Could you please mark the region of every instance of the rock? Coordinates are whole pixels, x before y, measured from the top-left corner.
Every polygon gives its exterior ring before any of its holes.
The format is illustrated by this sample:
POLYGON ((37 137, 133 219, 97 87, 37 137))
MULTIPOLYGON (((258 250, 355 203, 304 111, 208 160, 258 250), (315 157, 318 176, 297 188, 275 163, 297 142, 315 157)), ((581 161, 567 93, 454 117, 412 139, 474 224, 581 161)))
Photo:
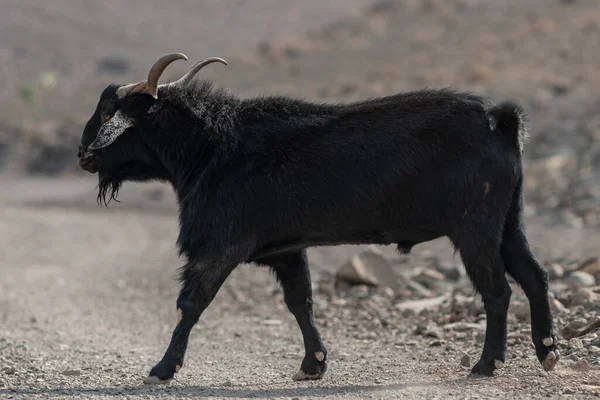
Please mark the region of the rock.
POLYGON ((354 285, 361 284, 372 286, 385 286, 395 290, 399 288, 396 276, 393 270, 390 262, 386 259, 382 253, 373 249, 365 251, 355 256, 349 261, 341 266, 336 273, 336 280, 346 282, 354 285))
POLYGON ((445 278, 453 282, 457 281, 462 277, 463 273, 461 267, 453 263, 440 263, 436 265, 436 269, 443 274, 445 278))
POLYGON ((7 375, 11 375, 15 374, 16 370, 14 367, 11 366, 3 368, 3 372, 7 375))
POLYGON ((412 276, 412 280, 420 284, 428 290, 438 291, 443 285, 445 281, 445 277, 442 273, 430 268, 422 268, 419 273, 412 276))
POLYGON ((600 317, 596 317, 588 323, 584 320, 583 321, 580 319, 573 321, 562 329, 561 332, 563 338, 569 340, 569 339, 582 336, 600 327, 600 317))
POLYGON ((583 348, 583 344, 581 340, 576 338, 570 338, 568 344, 568 348, 575 349, 581 349, 583 348))
POLYGON ((551 297, 550 302, 551 311, 556 314, 567 313, 570 311, 556 298, 552 298, 551 297))
POLYGON ((547 269, 550 279, 559 279, 564 277, 564 268, 558 264, 556 263, 555 263, 550 265, 547 269))
POLYGON ((592 345, 588 347, 588 351, 591 353, 599 353, 600 351, 600 347, 593 345, 592 345))
POLYGON ((221 385, 224 387, 229 387, 233 386, 233 384, 232 380, 228 380, 226 381, 221 385))
POLYGON ((586 305, 598 301, 598 295, 588 288, 577 288, 572 292, 568 298, 569 306, 573 306, 586 305))
POLYGON ((509 308, 509 313, 513 314, 518 319, 522 321, 526 321, 530 319, 530 309, 529 304, 515 299, 510 303, 509 308))
POLYGON ((448 296, 440 296, 438 297, 425 299, 415 300, 406 301, 395 305, 396 308, 402 311, 407 310, 411 310, 416 314, 420 313, 423 309, 427 309, 432 308, 439 306, 448 300, 448 296))
POLYGON ((62 373, 62 375, 67 376, 80 376, 81 374, 81 370, 77 370, 71 369, 73 370, 64 370, 62 373))
POLYGON ((470 357, 468 354, 463 352, 463 354, 460 361, 461 366, 469 368, 471 363, 470 357))
POLYGON ((262 321, 262 325, 269 326, 278 326, 282 324, 282 321, 280 320, 274 319, 270 319, 268 320, 264 320, 262 321))
POLYGON ((590 274, 584 271, 574 271, 567 277, 567 283, 572 286, 581 287, 589 287, 595 285, 595 277, 590 274))
POLYGON ((405 281, 404 282, 412 292, 417 294, 422 297, 431 297, 433 296, 433 292, 428 289, 420 283, 412 280, 413 279, 407 278, 403 280, 405 281))
POLYGON ((424 333, 425 336, 432 337, 438 339, 443 339, 444 335, 443 329, 441 327, 432 325, 428 326, 424 333))
POLYGON ((571 369, 582 372, 586 372, 590 370, 590 366, 588 362, 585 360, 580 360, 575 362, 571 365, 571 369))
POLYGON ((578 269, 591 275, 595 275, 600 274, 600 257, 596 256, 588 259, 581 263, 578 267, 578 269))
POLYGON ((576 393, 574 389, 570 388, 565 388, 564 393, 565 394, 574 394, 576 393))

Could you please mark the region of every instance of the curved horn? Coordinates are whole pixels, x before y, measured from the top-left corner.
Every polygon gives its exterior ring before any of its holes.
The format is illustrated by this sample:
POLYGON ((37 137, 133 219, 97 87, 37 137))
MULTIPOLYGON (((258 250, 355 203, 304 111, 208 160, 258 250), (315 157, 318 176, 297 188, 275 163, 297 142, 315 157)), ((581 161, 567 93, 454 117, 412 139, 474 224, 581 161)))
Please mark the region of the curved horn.
POLYGON ((153 98, 157 99, 158 81, 163 72, 169 64, 176 60, 181 59, 188 60, 187 56, 181 53, 172 53, 162 57, 154 64, 149 72, 146 84, 147 88, 147 93, 151 95, 153 98))
POLYGON ((197 73, 204 67, 210 64, 215 62, 219 62, 225 65, 228 65, 224 59, 217 57, 210 57, 198 63, 191 68, 183 77, 176 81, 167 85, 172 85, 185 86, 189 84, 194 78, 197 73))
POLYGON ((128 95, 137 93, 140 94, 145 93, 150 95, 157 100, 158 82, 160 77, 168 65, 174 61, 180 59, 188 60, 187 56, 181 53, 170 53, 158 59, 149 71, 147 80, 132 84, 125 85, 117 89, 116 93, 119 98, 123 98, 128 95))
POLYGON ((132 90, 138 86, 140 86, 145 83, 145 81, 141 81, 141 82, 126 85, 119 87, 116 91, 117 97, 121 99, 122 99, 128 95, 132 90))

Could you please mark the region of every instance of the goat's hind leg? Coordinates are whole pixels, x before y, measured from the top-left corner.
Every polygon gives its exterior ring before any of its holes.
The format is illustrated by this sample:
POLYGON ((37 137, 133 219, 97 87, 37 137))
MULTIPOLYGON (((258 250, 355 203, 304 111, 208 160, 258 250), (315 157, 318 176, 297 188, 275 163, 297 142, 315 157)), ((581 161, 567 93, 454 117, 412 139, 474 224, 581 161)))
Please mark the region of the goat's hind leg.
POLYGON ((475 375, 494 376, 494 370, 501 368, 505 361, 507 334, 507 315, 511 294, 511 289, 505 276, 505 268, 500 253, 500 238, 481 236, 472 236, 468 241, 464 238, 457 240, 453 240, 460 253, 467 272, 477 291, 481 294, 486 314, 486 328, 484 346, 480 359, 472 369, 471 373, 475 375))
POLYGON ((327 369, 327 352, 315 324, 313 315, 311 279, 307 259, 306 250, 286 254, 259 261, 270 266, 274 272, 283 289, 285 302, 290 312, 294 315, 301 330, 305 347, 305 355, 299 371, 293 376, 293 380, 301 380, 322 379, 327 369))
POLYGON ((538 262, 530 250, 523 225, 521 209, 517 203, 510 209, 505 228, 502 249, 502 255, 508 272, 523 289, 530 303, 532 340, 535 347, 537 356, 544 370, 548 371, 553 370, 559 360, 560 356, 557 346, 558 341, 553 326, 553 321, 548 298, 548 273, 538 262))

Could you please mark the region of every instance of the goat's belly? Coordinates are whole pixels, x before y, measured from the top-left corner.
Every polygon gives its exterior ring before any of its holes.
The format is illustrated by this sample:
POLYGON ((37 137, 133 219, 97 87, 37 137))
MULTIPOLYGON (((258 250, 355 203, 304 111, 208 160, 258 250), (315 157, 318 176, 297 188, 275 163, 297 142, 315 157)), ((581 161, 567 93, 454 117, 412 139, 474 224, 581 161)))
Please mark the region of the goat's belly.
POLYGON ((301 250, 311 247, 370 244, 385 245, 393 244, 398 245, 399 249, 404 252, 408 252, 410 248, 418 244, 438 238, 444 235, 432 230, 426 229, 415 229, 411 230, 397 230, 350 232, 343 232, 315 234, 301 238, 285 240, 269 244, 255 254, 251 259, 258 259, 301 250))

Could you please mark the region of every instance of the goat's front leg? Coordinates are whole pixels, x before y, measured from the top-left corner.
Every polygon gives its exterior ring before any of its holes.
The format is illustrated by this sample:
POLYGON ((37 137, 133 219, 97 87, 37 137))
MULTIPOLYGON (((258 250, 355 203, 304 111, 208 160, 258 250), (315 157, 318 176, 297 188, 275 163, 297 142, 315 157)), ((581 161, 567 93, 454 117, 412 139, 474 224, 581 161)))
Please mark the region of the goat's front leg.
POLYGON ((323 343, 314 321, 311 282, 306 250, 285 254, 270 258, 265 264, 270 265, 283 288, 285 302, 289 310, 295 317, 303 335, 305 350, 305 355, 299 371, 293 376, 293 380, 303 380, 322 379, 327 369, 327 351, 323 343))
POLYGON ((235 266, 220 266, 200 264, 190 264, 185 267, 182 275, 183 285, 177 301, 177 309, 178 321, 172 335, 170 343, 162 359, 150 372, 149 376, 143 381, 147 384, 168 383, 183 365, 184 358, 190 332, 202 313, 212 301, 220 288, 235 266))

